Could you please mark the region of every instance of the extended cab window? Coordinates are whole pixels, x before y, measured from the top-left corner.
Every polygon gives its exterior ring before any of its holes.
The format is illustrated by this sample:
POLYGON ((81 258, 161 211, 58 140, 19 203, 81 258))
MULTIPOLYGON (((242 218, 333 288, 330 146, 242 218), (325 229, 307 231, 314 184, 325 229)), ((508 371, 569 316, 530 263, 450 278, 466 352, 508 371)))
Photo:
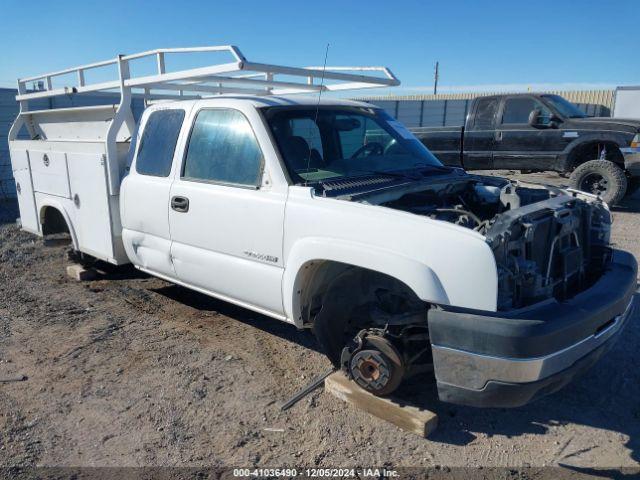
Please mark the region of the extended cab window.
POLYGON ((249 122, 243 114, 238 111, 230 109, 210 109, 200 111, 196 118, 188 145, 182 176, 188 179, 249 186, 258 186, 262 169, 262 154, 249 122))
POLYGON ((529 115, 534 109, 538 109, 541 113, 540 119, 542 123, 546 123, 550 118, 550 112, 541 102, 529 97, 523 97, 521 98, 510 98, 506 100, 503 114, 502 123, 505 124, 527 124, 529 120, 529 115))
POLYGON ((163 177, 167 177, 170 172, 176 144, 185 114, 184 110, 160 110, 151 113, 145 125, 136 160, 136 170, 138 174, 163 177))

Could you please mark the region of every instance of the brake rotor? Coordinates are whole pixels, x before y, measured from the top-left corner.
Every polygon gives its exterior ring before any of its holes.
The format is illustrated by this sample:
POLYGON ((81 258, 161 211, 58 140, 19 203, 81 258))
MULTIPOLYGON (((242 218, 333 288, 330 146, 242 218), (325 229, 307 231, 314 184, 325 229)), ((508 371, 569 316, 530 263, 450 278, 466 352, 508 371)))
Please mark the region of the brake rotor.
POLYGON ((378 396, 388 395, 396 389, 400 384, 404 375, 404 367, 400 356, 394 346, 385 338, 377 336, 367 336, 362 349, 354 353, 349 364, 350 373, 356 383, 364 389, 378 396))

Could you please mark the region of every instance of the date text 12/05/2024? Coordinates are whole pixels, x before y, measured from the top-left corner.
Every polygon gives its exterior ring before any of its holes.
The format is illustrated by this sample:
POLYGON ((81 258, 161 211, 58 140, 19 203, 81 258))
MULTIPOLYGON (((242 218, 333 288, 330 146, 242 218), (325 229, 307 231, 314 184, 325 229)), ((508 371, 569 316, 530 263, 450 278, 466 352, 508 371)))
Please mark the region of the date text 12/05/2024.
POLYGON ((294 477, 317 478, 325 478, 334 477, 343 478, 347 477, 358 478, 366 477, 385 478, 392 478, 400 476, 396 470, 381 468, 365 468, 361 469, 349 468, 308 468, 304 469, 286 468, 256 468, 252 469, 233 469, 233 477, 284 477, 289 478, 294 477))

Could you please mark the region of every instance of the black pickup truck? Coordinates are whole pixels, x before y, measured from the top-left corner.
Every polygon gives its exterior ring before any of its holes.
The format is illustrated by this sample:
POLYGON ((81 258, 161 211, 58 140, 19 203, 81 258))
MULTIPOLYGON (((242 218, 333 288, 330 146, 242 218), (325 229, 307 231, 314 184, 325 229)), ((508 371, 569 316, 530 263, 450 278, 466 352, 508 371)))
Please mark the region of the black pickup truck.
POLYGON ((413 133, 445 164, 463 167, 467 169, 516 169, 524 171, 555 171, 570 175, 570 187, 599 195, 609 204, 616 204, 628 193, 632 193, 640 184, 640 120, 589 117, 569 101, 558 95, 526 93, 478 97, 473 101, 466 117, 465 124, 457 127, 426 127, 412 128, 413 133))

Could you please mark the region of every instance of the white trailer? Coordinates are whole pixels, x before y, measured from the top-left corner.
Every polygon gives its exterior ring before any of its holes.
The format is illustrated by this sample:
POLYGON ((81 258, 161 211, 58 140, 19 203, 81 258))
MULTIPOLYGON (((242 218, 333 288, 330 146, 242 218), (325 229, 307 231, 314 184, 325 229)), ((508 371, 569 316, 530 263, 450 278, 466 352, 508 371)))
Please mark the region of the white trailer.
POLYGON ((146 102, 194 99, 228 94, 265 96, 336 91, 399 85, 398 79, 386 67, 289 67, 248 61, 236 46, 209 46, 190 48, 176 48, 152 50, 35 76, 19 79, 17 100, 20 106, 20 112, 9 133, 9 146, 23 229, 39 235, 50 233, 61 220, 55 217, 62 216, 70 232, 74 250, 117 265, 129 262, 122 244, 119 204, 120 183, 127 170, 127 156, 136 128, 131 105, 133 96, 142 96, 146 102), (87 93, 121 96, 118 104, 30 111, 29 101, 65 95, 81 95, 87 93), (225 55, 227 61, 184 70, 169 70, 165 65, 169 56, 180 56, 183 61, 201 54, 225 55), (86 80, 88 74, 102 73, 115 66, 118 76, 110 80, 91 83, 86 80), (155 61, 155 71, 151 74, 135 76, 131 73, 138 63, 151 59, 155 61), (41 80, 45 87, 44 91, 27 91, 27 85, 41 80), (61 87, 53 87, 57 79, 67 79, 74 75, 75 83, 61 87), (26 128, 31 140, 22 140, 17 138, 21 128, 26 128), (50 232, 43 231, 43 225, 49 224, 50 232))
POLYGON ((621 87, 617 87, 615 91, 614 107, 613 108, 612 117, 616 118, 631 119, 640 119, 640 86, 625 86, 621 87))

